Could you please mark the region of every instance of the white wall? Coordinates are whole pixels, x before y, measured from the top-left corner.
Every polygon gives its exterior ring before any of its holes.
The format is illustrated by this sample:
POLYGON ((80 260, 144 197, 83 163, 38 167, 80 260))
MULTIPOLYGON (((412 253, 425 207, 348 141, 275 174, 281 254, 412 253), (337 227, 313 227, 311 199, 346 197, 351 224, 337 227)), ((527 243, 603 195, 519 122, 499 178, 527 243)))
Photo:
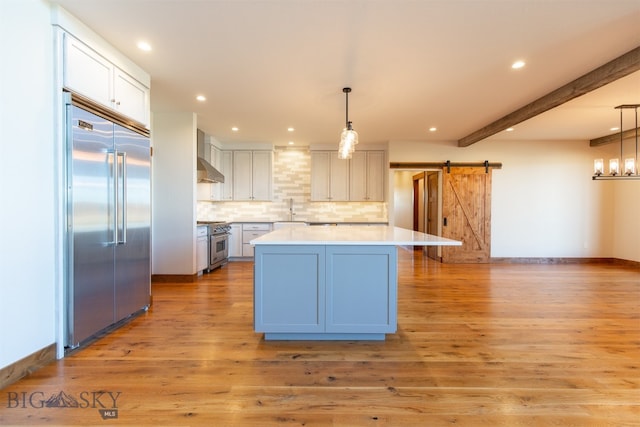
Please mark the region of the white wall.
MULTIPOLYGON (((613 184, 613 198, 612 203, 615 228, 613 242, 614 247, 613 256, 617 258, 636 261, 640 262, 640 181, 620 181, 613 184)), ((614 183, 607 182, 609 185, 614 183)))
POLYGON ((0 369, 55 342, 56 269, 55 264, 55 178, 53 75, 53 41, 49 7, 46 2, 29 0, 0 0, 0 55, 2 62, 0 69, 0 196, 0 218, 0 369))
POLYGON ((395 171, 392 176, 393 188, 393 215, 394 221, 388 224, 412 230, 413 226, 413 175, 418 171, 395 171))
MULTIPOLYGON (((401 142, 389 143, 389 162, 443 162, 447 160, 465 162, 502 162, 503 168, 493 172, 492 210, 492 257, 612 257, 640 261, 637 241, 640 225, 628 212, 620 212, 620 198, 630 198, 634 193, 637 213, 638 183, 630 181, 622 182, 591 181, 593 159, 597 157, 608 158, 613 146, 592 148, 584 141, 525 142, 521 141, 484 141, 462 149, 454 143, 401 142)), ((392 217, 394 209, 391 205, 389 211, 392 217)))
POLYGON ((196 113, 154 113, 152 119, 152 130, 151 134, 153 147, 152 169, 152 274, 189 275, 196 273, 196 189, 197 120, 196 113))

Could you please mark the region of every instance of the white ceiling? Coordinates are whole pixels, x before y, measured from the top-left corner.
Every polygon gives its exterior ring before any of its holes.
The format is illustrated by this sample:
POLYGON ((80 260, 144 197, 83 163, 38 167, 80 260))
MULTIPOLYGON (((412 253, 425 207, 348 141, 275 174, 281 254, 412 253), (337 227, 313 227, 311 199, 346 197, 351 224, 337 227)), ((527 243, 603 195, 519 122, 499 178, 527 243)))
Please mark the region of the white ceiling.
MULTIPOLYGON (((353 87, 349 99, 349 117, 363 142, 406 141, 455 141, 640 45, 640 0, 88 0, 54 0, 150 73, 152 84, 152 112, 196 111, 199 127, 222 142, 268 142, 281 146, 292 140, 297 144, 336 143, 345 121, 345 86, 353 87), (139 40, 149 41, 154 50, 145 53, 135 46, 139 40), (521 70, 512 70, 510 64, 520 58, 528 64, 521 70), (194 99, 199 93, 208 97, 203 104, 194 99), (232 125, 241 128, 236 134, 231 131, 232 125), (435 133, 427 130, 432 126, 439 128, 435 133)), ((620 124, 616 105, 640 103, 640 71, 517 126, 514 132, 496 134, 491 139, 558 139, 585 140, 610 134, 609 128, 620 124)))

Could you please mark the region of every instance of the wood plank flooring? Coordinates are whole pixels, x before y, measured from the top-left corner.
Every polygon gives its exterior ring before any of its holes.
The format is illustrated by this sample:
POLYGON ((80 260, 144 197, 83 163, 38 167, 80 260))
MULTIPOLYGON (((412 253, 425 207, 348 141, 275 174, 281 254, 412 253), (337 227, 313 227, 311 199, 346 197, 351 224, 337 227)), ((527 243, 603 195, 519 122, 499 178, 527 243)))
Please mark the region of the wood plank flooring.
POLYGON ((266 342, 252 330, 252 263, 234 262, 199 279, 196 283, 153 284, 153 308, 129 323, 74 354, 41 369, 0 391, 0 425, 263 426, 640 426, 640 271, 635 267, 606 264, 523 264, 442 265, 401 247, 399 251, 399 331, 382 342, 266 342), (46 407, 44 402, 53 396, 63 398, 71 407, 46 407))

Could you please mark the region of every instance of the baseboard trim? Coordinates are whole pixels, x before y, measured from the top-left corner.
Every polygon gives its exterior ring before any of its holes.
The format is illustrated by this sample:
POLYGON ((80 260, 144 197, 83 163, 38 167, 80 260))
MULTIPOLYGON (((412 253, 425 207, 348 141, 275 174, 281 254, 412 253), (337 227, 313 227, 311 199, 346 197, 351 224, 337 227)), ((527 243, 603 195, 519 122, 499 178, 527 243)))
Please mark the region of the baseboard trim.
POLYGON ((161 274, 163 275, 152 275, 151 278, 152 283, 192 283, 197 281, 198 274, 188 275, 167 275, 161 274))
POLYGON ((56 360, 56 344, 53 343, 12 364, 0 369, 0 389, 4 388, 50 363, 56 360))
POLYGON ((631 267, 640 269, 640 262, 636 261, 620 259, 612 259, 614 264, 619 265, 631 267))
POLYGON ((525 257, 505 258, 500 258, 494 257, 490 259, 490 263, 499 264, 578 264, 609 264, 627 266, 636 268, 640 268, 640 262, 615 258, 529 258, 525 257))

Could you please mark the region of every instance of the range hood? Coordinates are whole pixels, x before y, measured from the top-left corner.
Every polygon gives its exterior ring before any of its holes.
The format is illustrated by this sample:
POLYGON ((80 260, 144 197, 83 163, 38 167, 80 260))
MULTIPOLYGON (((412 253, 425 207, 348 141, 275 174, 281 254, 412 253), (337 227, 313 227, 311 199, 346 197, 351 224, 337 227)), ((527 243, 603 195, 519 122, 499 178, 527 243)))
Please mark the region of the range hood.
POLYGON ((197 159, 197 181, 201 183, 224 183, 224 177, 222 173, 216 169, 207 161, 203 158, 199 157, 197 159))
POLYGON ((202 157, 209 148, 205 146, 205 135, 203 131, 197 128, 197 182, 202 183, 224 183, 224 178, 223 174, 211 165, 212 164, 203 157, 202 157))

